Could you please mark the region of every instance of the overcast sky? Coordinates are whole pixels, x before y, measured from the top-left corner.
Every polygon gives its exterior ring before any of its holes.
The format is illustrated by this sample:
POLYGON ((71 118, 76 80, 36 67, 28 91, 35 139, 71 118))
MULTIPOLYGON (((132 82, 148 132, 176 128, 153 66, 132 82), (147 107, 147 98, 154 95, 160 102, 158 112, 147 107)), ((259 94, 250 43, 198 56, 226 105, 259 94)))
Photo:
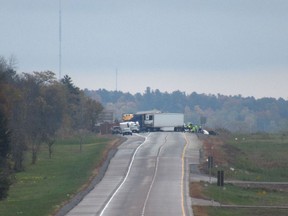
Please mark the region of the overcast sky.
MULTIPOLYGON (((184 91, 188 94, 194 91, 198 93, 251 96, 258 97, 282 97, 288 100, 288 0, 282 0, 100 0, 61 0, 62 36, 62 76, 66 74, 70 76, 76 85, 81 88, 95 89, 104 88, 108 90, 119 90, 133 93, 144 92, 147 86, 152 88, 170 92, 177 90, 184 91), (116 70, 118 75, 116 80, 116 70)), ((17 60, 17 72, 43 71, 50 70, 59 75, 59 0, 0 0, 0 55, 7 58, 13 55, 17 60)))

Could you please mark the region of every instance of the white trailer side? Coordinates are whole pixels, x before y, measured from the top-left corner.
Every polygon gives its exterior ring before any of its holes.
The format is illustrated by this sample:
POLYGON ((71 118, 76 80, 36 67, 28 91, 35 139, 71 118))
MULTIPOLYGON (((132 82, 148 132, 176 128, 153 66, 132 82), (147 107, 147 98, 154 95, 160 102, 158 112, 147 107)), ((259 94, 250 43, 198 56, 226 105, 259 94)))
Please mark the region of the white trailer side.
POLYGON ((158 114, 154 114, 153 125, 153 130, 170 131, 181 131, 184 124, 184 114, 180 113, 156 113, 158 114))
POLYGON ((180 113, 160 113, 158 114, 154 114, 154 127, 180 127, 184 125, 184 114, 180 113))

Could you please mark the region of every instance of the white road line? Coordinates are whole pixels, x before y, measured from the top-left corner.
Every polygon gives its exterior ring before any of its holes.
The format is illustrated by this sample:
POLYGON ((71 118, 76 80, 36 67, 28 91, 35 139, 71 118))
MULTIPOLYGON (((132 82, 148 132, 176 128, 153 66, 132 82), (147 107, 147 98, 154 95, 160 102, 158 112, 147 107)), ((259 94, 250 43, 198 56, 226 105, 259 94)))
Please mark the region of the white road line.
POLYGON ((157 154, 157 159, 155 165, 155 169, 152 181, 149 188, 144 204, 142 211, 142 212, 141 216, 144 216, 145 214, 146 207, 151 191, 154 184, 158 169, 159 160, 159 156, 162 149, 162 148, 167 141, 167 138, 168 134, 165 138, 165 141, 160 147, 157 154))
MULTIPOLYGON (((140 147, 145 144, 147 140, 150 135, 150 132, 147 137, 145 137, 145 141, 140 145, 137 147, 133 155, 127 172, 125 177, 122 182, 117 189, 113 194, 101 212, 99 216, 102 216, 104 213, 106 209, 109 205, 115 196, 121 188, 122 186, 126 181, 130 172, 133 162, 135 158, 135 156, 140 147)), ((143 137, 145 136, 138 135, 139 136, 143 137)))

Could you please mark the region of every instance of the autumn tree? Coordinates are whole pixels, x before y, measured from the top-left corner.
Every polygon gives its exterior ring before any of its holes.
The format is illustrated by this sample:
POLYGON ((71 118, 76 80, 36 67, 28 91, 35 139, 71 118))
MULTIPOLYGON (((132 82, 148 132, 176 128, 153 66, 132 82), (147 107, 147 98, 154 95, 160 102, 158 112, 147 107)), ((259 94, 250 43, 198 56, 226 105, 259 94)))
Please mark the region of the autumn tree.
POLYGON ((53 149, 52 148, 56 140, 58 131, 59 131, 62 125, 63 120, 65 111, 65 106, 66 100, 64 92, 63 87, 60 83, 56 82, 54 82, 50 84, 43 87, 41 91, 43 98, 45 98, 45 104, 44 111, 45 113, 43 117, 42 121, 45 126, 45 128, 43 132, 43 140, 48 146, 49 154, 49 158, 53 157, 52 156, 53 149))
POLYGON ((47 143, 49 147, 50 153, 50 157, 52 153, 51 148, 55 140, 55 135, 58 129, 60 128, 62 119, 62 108, 61 101, 58 96, 57 88, 52 88, 57 84, 54 72, 48 71, 44 72, 35 72, 32 74, 24 73, 22 80, 22 86, 23 98, 26 103, 22 105, 25 107, 25 122, 28 124, 25 128, 26 138, 31 150, 32 156, 32 164, 35 164, 37 160, 37 155, 40 149, 41 143, 47 143))
POLYGON ((8 127, 7 119, 3 111, 1 109, 0 111, 0 199, 3 199, 7 197, 7 193, 9 189, 9 187, 11 183, 10 179, 11 173, 9 162, 10 149, 9 131, 7 125, 8 127))
POLYGON ((28 125, 28 122, 26 122, 26 116, 27 108, 26 103, 23 96, 22 86, 19 82, 15 82, 12 89, 12 86, 8 92, 9 96, 9 126, 12 132, 11 135, 11 147, 13 163, 13 169, 16 171, 21 171, 25 169, 23 164, 24 160, 24 154, 27 149, 27 136, 26 129, 28 125))
POLYGON ((72 79, 67 75, 65 75, 61 82, 64 86, 66 90, 67 105, 67 109, 66 120, 69 119, 70 125, 74 132, 78 135, 80 142, 80 151, 82 150, 83 136, 88 132, 93 131, 98 118, 100 113, 103 109, 103 107, 100 103, 93 100, 84 95, 84 92, 74 85, 72 79))
POLYGON ((8 128, 8 124, 7 113, 8 111, 7 106, 7 102, 4 90, 6 86, 6 79, 5 75, 6 71, 4 71, 8 68, 6 68, 5 62, 1 61, 0 62, 0 200, 6 198, 11 183, 10 179, 11 173, 10 165, 9 161, 11 149, 10 140, 10 132, 8 128))
POLYGON ((99 118, 99 114, 102 112, 103 108, 102 104, 96 101, 91 99, 92 98, 85 97, 85 99, 83 109, 83 125, 86 129, 90 131, 94 131, 96 123, 99 118))

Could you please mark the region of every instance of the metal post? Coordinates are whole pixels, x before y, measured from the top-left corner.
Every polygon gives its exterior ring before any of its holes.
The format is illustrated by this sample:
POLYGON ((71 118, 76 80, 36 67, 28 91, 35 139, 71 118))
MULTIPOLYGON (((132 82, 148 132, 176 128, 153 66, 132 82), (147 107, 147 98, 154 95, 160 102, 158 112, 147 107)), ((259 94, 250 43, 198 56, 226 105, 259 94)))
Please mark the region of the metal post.
POLYGON ((213 164, 213 156, 208 156, 208 162, 209 176, 209 181, 211 184, 211 179, 213 164))

